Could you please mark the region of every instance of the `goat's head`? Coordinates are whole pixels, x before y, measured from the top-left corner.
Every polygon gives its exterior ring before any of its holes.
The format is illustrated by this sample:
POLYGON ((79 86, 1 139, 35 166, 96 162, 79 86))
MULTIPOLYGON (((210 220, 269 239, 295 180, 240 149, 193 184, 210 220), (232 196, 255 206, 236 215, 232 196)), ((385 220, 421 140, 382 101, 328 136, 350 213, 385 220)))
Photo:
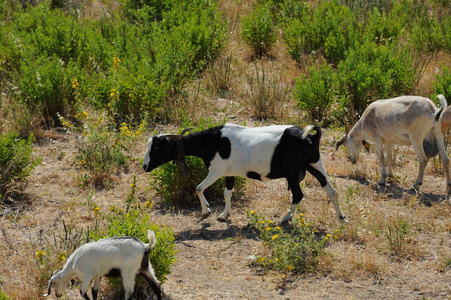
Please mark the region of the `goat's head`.
POLYGON ((180 150, 177 145, 177 141, 181 141, 184 134, 193 128, 189 128, 184 130, 181 134, 164 134, 153 137, 149 139, 146 152, 144 158, 143 163, 143 167, 144 171, 149 172, 158 167, 177 158, 177 155, 180 150))
POLYGON ((48 289, 47 294, 44 295, 45 298, 51 294, 51 288, 53 287, 55 290, 55 294, 57 298, 60 298, 62 295, 70 285, 70 284, 74 284, 74 280, 66 280, 63 278, 61 278, 59 272, 62 270, 58 270, 60 271, 55 272, 51 277, 48 284, 48 289))
POLYGON ((349 133, 349 128, 346 119, 344 123, 346 134, 338 141, 337 142, 335 146, 335 151, 337 151, 340 146, 343 145, 345 146, 347 150, 348 156, 352 164, 356 164, 358 160, 362 144, 369 153, 369 144, 366 140, 362 139, 358 139, 357 137, 353 136, 349 133))

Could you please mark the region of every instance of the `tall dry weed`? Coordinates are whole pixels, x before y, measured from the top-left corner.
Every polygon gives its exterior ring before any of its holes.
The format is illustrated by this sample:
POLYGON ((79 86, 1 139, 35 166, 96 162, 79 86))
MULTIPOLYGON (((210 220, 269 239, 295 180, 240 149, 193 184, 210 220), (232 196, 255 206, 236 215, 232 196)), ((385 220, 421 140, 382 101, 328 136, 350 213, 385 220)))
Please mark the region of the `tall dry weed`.
POLYGON ((248 76, 247 81, 250 88, 250 92, 248 101, 249 107, 254 118, 261 120, 282 118, 284 114, 283 108, 286 103, 290 100, 291 92, 289 88, 281 79, 281 75, 277 76, 268 73, 268 72, 263 65, 260 69, 256 62, 254 65, 254 72, 248 76))

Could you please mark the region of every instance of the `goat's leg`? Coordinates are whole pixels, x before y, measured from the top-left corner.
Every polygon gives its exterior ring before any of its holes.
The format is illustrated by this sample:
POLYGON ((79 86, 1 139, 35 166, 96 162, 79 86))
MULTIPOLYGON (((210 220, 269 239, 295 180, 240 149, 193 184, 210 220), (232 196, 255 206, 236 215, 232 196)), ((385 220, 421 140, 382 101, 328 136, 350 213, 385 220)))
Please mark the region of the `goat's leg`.
POLYGON ((93 279, 92 290, 91 288, 93 299, 93 300, 97 300, 99 288, 100 287, 101 277, 96 277, 93 279))
POLYGON ((386 184, 387 172, 385 163, 384 154, 383 143, 380 141, 375 141, 375 142, 377 153, 378 158, 380 162, 381 170, 381 177, 379 181, 378 180, 378 185, 385 186, 386 184))
POLYGON ((203 219, 207 218, 210 214, 211 212, 209 208, 209 205, 203 193, 205 189, 209 187, 211 185, 221 177, 221 175, 217 173, 210 170, 207 176, 203 181, 203 182, 198 185, 196 189, 196 193, 199 198, 201 204, 202 210, 202 219, 203 219))
POLYGON ((393 144, 387 144, 386 155, 387 171, 387 175, 390 179, 391 178, 393 177, 392 168, 392 163, 393 153, 395 145, 393 144))
POLYGON ((235 177, 226 177, 226 186, 224 192, 225 204, 225 208, 223 212, 218 216, 217 220, 223 222, 227 221, 228 217, 230 216, 231 210, 231 201, 234 183, 235 183, 235 177))
POLYGON ((419 161, 419 171, 418 176, 412 188, 417 191, 418 191, 420 186, 423 182, 424 172, 428 162, 428 159, 424 151, 423 144, 423 142, 417 143, 413 140, 412 145, 416 153, 417 157, 419 161))
POLYGON ((135 277, 136 273, 134 272, 124 272, 122 275, 123 282, 125 293, 125 298, 126 300, 130 300, 134 290, 135 281, 135 277))
POLYGON ((87 294, 88 290, 89 290, 89 286, 91 282, 92 278, 81 278, 82 280, 82 284, 80 288, 80 295, 86 300, 91 300, 87 294))
POLYGON ((319 181, 321 185, 326 191, 334 206, 338 219, 342 221, 346 221, 346 217, 343 215, 338 199, 338 195, 336 191, 333 187, 329 180, 323 164, 321 158, 318 162, 308 165, 307 166, 307 170, 319 181))
POLYGON ((436 141, 439 152, 440 158, 442 161, 445 170, 445 174, 447 182, 446 191, 447 194, 451 194, 451 180, 449 170, 450 159, 449 158, 444 147, 443 135, 442 134, 440 130, 439 126, 435 126, 434 131, 433 131, 436 141))
POLYGON ((288 188, 291 190, 293 198, 292 200, 292 204, 289 211, 283 218, 281 221, 281 224, 285 224, 291 220, 296 211, 296 205, 300 203, 303 197, 303 194, 299 184, 298 177, 290 178, 292 177, 288 178, 287 177, 288 184, 288 188))
POLYGON ((154 274, 153 269, 152 271, 150 264, 148 269, 144 269, 140 271, 140 275, 144 278, 151 287, 155 295, 157 296, 158 300, 160 300, 162 299, 162 295, 159 282, 158 281, 154 274))

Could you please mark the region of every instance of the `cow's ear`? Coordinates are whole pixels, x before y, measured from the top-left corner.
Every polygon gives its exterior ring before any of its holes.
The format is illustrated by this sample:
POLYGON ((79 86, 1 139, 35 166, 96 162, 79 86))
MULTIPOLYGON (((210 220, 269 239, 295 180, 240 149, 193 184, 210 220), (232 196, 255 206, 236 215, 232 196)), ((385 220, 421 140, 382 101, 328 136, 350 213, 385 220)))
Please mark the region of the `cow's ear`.
POLYGON ((369 143, 365 140, 362 140, 362 143, 365 149, 369 154, 370 151, 370 147, 369 143))

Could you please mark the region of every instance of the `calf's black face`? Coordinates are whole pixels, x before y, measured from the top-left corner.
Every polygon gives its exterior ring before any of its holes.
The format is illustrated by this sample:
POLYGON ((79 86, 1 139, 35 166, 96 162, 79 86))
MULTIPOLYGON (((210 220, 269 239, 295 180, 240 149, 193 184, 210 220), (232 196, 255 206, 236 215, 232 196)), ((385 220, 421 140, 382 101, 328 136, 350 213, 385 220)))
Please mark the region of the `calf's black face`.
POLYGON ((168 138, 161 138, 157 136, 149 139, 148 144, 147 150, 144 157, 143 166, 144 171, 149 172, 161 165, 171 161, 176 158, 176 147, 174 141, 168 138))

